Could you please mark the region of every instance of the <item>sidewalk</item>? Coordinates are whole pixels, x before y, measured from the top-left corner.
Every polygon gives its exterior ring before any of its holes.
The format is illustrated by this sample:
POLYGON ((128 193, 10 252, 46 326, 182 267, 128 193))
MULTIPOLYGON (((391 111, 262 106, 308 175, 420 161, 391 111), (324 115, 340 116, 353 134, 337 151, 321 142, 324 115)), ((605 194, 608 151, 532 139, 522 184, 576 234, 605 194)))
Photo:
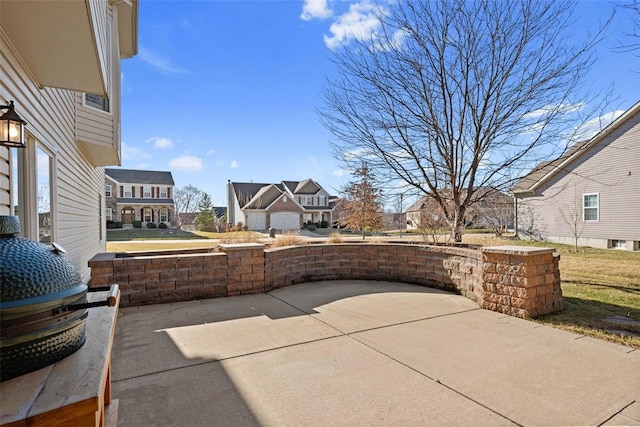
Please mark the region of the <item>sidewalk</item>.
POLYGON ((120 400, 120 426, 157 426, 270 425, 274 426, 433 425, 640 425, 640 351, 484 310, 463 297, 427 288, 396 283, 357 281, 337 281, 300 284, 263 294, 121 309, 113 351, 113 397, 120 400))

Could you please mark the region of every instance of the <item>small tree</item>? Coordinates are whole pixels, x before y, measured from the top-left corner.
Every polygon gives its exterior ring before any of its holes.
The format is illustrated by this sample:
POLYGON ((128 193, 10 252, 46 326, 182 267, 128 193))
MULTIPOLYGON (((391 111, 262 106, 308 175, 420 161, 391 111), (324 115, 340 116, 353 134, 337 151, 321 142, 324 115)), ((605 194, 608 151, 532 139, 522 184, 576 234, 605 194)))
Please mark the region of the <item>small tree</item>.
POLYGON ((195 220, 196 228, 201 231, 215 231, 217 218, 216 219, 215 211, 210 197, 207 193, 203 193, 198 204, 199 213, 195 220))
POLYGON ((572 203, 567 203, 560 207, 559 210, 562 220, 567 224, 574 240, 574 247, 576 254, 578 251, 578 241, 583 232, 584 226, 582 207, 582 202, 576 193, 572 203))
POLYGON ((471 213, 475 214, 476 218, 481 220, 484 226, 492 230, 496 237, 501 237, 506 230, 510 221, 514 219, 514 203, 511 197, 495 189, 487 189, 481 200, 471 208, 471 213))
POLYGON ((363 241, 365 238, 365 230, 380 230, 383 225, 383 221, 382 204, 380 200, 382 195, 382 191, 374 186, 375 181, 374 177, 369 168, 365 165, 351 173, 355 177, 355 181, 350 182, 347 186, 344 192, 345 196, 345 215, 343 223, 348 228, 361 230, 363 241))

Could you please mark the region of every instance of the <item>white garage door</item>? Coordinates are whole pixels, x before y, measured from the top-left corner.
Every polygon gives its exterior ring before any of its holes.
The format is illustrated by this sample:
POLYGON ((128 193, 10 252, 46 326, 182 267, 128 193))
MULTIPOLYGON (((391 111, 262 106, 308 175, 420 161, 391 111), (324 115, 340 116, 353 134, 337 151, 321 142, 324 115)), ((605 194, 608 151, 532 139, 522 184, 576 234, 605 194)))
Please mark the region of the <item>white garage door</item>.
POLYGON ((270 215, 271 221, 271 227, 280 230, 298 230, 300 227, 300 215, 297 213, 275 213, 270 215))
POLYGON ((248 213, 246 216, 246 224, 249 230, 266 230, 266 215, 263 213, 248 213))

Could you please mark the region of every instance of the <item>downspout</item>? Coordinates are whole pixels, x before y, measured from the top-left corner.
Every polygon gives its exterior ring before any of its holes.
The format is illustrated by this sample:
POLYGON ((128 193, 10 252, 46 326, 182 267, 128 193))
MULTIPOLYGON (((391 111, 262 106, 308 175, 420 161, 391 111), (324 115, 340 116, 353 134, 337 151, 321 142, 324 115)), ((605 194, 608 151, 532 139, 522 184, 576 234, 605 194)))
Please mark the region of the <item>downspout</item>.
POLYGON ((519 239, 518 232, 518 199, 516 195, 514 193, 514 216, 515 214, 514 223, 514 238, 519 239))
POLYGON ((229 179, 228 181, 227 188, 228 193, 227 202, 227 222, 229 228, 235 225, 235 216, 233 200, 233 187, 229 179))

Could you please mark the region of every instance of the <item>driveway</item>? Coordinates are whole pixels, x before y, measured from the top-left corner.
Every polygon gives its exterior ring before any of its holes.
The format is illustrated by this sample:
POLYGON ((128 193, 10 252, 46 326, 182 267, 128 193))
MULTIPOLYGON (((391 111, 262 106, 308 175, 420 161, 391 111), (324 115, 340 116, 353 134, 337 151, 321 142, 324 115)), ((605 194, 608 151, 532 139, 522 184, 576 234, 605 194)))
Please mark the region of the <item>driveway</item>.
POLYGON ((113 354, 113 398, 119 399, 121 426, 245 426, 469 425, 640 425, 640 351, 478 308, 464 297, 428 288, 397 283, 360 281, 330 281, 297 285, 262 294, 120 309, 113 354))

